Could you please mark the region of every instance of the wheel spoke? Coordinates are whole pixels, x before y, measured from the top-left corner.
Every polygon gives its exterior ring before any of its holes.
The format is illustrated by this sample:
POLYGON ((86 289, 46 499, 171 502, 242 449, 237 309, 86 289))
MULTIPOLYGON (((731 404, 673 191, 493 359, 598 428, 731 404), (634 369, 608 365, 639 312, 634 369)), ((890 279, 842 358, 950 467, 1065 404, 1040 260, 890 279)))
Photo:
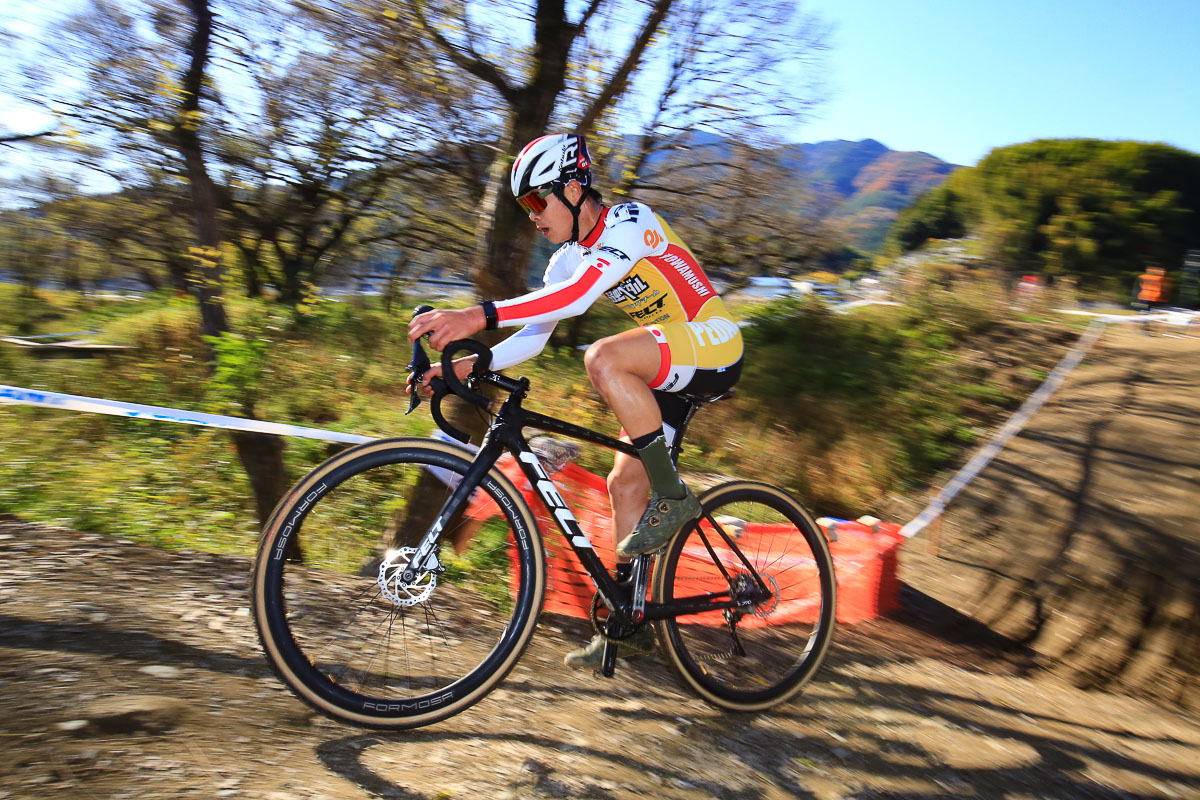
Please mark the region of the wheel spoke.
POLYGON ((490 480, 494 515, 484 522, 465 515, 443 534, 443 553, 449 552, 449 534, 474 526, 474 543, 446 572, 419 572, 410 584, 402 579, 407 562, 438 509, 437 503, 424 503, 431 513, 421 517, 422 499, 448 497, 446 485, 431 476, 461 476, 469 463, 448 446, 409 439, 403 446, 392 443, 354 448, 364 455, 333 458, 306 479, 308 485, 326 484, 321 492, 292 491, 295 508, 278 511, 260 549, 255 578, 255 617, 279 673, 301 698, 335 718, 362 713, 366 705, 400 710, 379 712, 379 724, 403 728, 406 716, 429 718, 423 710, 444 703, 450 685, 463 694, 458 711, 491 689, 513 660, 506 655, 526 644, 536 617, 544 573, 540 540, 518 553, 511 525, 515 517, 535 540, 534 522, 518 497, 497 495, 505 484, 490 480), (284 519, 290 535, 303 543, 303 562, 274 559, 271 535, 278 536, 284 519))
POLYGON ((730 618, 713 610, 666 620, 663 625, 670 654, 685 681, 708 699, 730 708, 762 708, 790 696, 809 679, 822 660, 833 628, 833 566, 822 534, 804 510, 783 492, 764 485, 740 482, 715 488, 704 495, 705 520, 719 532, 730 533, 730 542, 710 542, 702 524, 694 526, 671 545, 656 575, 655 594, 659 602, 671 603, 695 594, 696 581, 726 586, 734 598, 761 597, 764 587, 770 595, 730 618))

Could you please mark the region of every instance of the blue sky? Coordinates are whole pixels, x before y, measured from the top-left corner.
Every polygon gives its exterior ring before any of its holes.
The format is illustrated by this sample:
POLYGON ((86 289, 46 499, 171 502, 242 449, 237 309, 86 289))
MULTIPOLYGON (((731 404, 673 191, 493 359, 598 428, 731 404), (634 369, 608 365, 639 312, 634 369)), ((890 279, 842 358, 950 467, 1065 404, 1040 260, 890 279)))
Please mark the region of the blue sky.
POLYGON ((814 112, 815 119, 793 132, 795 141, 875 138, 892 149, 925 151, 953 163, 973 165, 992 148, 1039 138, 1082 137, 1160 141, 1200 153, 1200 0, 811 0, 800 3, 834 26, 828 58, 829 99, 814 112))
MULTIPOLYGON (((1091 137, 1165 142, 1200 153, 1200 0, 825 0, 800 0, 801 7, 814 11, 834 27, 828 59, 828 100, 815 110, 813 119, 790 134, 797 141, 873 138, 896 150, 921 150, 957 164, 974 164, 994 147, 1045 137, 1091 137)), ((33 33, 38 22, 64 13, 79 0, 9 0, 0 14, 1 26, 17 33, 33 33)), ((5 101, 0 84, 0 128, 29 131, 47 119, 18 112, 5 101)), ((19 154, 9 151, 3 160, 20 161, 19 154)))

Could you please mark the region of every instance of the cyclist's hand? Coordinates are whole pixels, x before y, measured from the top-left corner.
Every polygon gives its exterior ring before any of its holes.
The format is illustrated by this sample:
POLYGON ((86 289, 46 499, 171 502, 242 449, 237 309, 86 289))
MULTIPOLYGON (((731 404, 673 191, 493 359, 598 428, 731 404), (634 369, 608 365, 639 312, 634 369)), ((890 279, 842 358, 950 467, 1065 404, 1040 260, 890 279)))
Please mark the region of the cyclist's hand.
MULTIPOLYGON (((435 363, 425 372, 420 383, 419 391, 429 397, 432 393, 430 385, 431 380, 442 375, 442 363, 435 363)), ((477 357, 473 355, 454 360, 455 373, 460 380, 464 381, 471 371, 477 357)), ((413 390, 413 374, 407 377, 406 394, 411 394, 413 390)))
POLYGON ((414 392, 414 388, 419 388, 420 393, 426 396, 431 395, 431 389, 428 382, 434 377, 440 376, 441 372, 441 364, 432 364, 428 370, 426 370, 418 387, 414 387, 415 373, 411 373, 407 376, 405 390, 406 394, 410 395, 414 392))
POLYGON ((431 311, 415 316, 410 323, 408 338, 410 343, 428 332, 430 345, 439 352, 452 341, 468 338, 485 329, 486 320, 482 306, 475 305, 464 309, 450 310, 443 309, 431 311))

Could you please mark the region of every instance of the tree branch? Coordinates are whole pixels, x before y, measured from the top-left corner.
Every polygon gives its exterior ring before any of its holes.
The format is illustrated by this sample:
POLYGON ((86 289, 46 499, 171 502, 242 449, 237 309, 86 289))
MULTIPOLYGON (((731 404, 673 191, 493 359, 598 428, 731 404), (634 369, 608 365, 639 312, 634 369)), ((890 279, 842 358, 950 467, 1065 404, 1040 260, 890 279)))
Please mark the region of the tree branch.
POLYGON ((604 2, 606 0, 592 0, 589 6, 581 17, 576 27, 579 34, 584 32, 590 19, 604 2))
POLYGON ((483 59, 472 49, 464 51, 443 37, 426 19, 421 9, 423 0, 410 0, 410 6, 421 28, 432 40, 459 68, 491 85, 510 104, 516 101, 517 93, 500 70, 493 64, 483 59))
POLYGON ((675 0, 656 0, 638 36, 623 62, 583 115, 579 127, 581 131, 588 131, 609 106, 625 89, 633 72, 639 63, 646 48, 668 14, 675 0))
POLYGON ((10 145, 15 142, 31 140, 52 135, 55 133, 55 129, 50 129, 38 133, 26 134, 12 134, 0 135, 0 144, 10 145))

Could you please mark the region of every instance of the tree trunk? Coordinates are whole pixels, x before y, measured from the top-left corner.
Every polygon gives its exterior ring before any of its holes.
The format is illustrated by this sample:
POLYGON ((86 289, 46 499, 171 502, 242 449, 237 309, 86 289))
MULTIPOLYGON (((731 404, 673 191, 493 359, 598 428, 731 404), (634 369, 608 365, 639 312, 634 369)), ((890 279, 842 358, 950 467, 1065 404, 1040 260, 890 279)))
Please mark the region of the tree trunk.
MULTIPOLYGON (((180 109, 179 120, 174 130, 177 148, 184 161, 191 196, 193 225, 197 245, 192 251, 191 290, 199 302, 201 314, 201 331, 204 336, 217 336, 230 330, 222 298, 217 196, 215 186, 208 172, 198 132, 200 114, 200 97, 204 82, 213 25, 213 15, 207 0, 185 0, 194 18, 195 24, 188 47, 189 60, 183 79, 184 98, 180 109)), ((205 344, 206 351, 211 355, 211 345, 205 344)))
POLYGON ((284 439, 274 435, 235 431, 231 433, 239 458, 249 478, 254 496, 257 514, 261 524, 265 524, 274 508, 290 487, 290 482, 283 467, 282 456, 284 448, 284 439))
POLYGON ((300 263, 295 261, 286 261, 282 266, 283 278, 282 285, 277 288, 279 292, 278 301, 283 304, 294 307, 300 304, 303 298, 303 291, 301 278, 302 274, 300 263))
MULTIPOLYGON (((213 26, 213 16, 207 0, 185 0, 196 22, 188 48, 189 59, 183 79, 184 98, 175 132, 176 146, 184 161, 192 199, 192 212, 196 246, 192 251, 193 261, 191 288, 200 305, 202 335, 216 337, 231 331, 222 297, 221 240, 218 222, 218 194, 206 166, 198 131, 201 116, 200 101, 213 26)), ((287 490, 289 483, 282 458, 284 443, 278 436, 237 432, 231 434, 240 459, 248 475, 254 495, 260 525, 265 523, 271 511, 287 490)), ((253 403, 245 400, 242 407, 249 418, 254 418, 253 403)), ((207 340, 204 348, 211 362, 215 353, 207 340)))
MULTIPOLYGON (((430 35, 460 66, 494 85, 510 106, 509 140, 489 171, 488 186, 478 212, 479 230, 474 279, 481 298, 497 300, 515 297, 528 291, 527 275, 537 230, 509 193, 508 169, 518 148, 544 134, 565 86, 571 44, 584 27, 567 20, 565 0, 538 0, 534 21, 533 74, 528 84, 518 89, 508 84, 494 68, 478 60, 475 53, 453 52, 453 47, 430 28, 430 35)), ((413 546, 431 525, 445 495, 444 486, 427 471, 419 480, 407 508, 395 515, 391 539, 396 546, 413 546)), ((674 0, 656 0, 635 46, 611 84, 604 88, 585 111, 581 128, 587 129, 624 92, 629 74, 640 61, 643 50, 669 10, 674 0)), ((447 420, 479 442, 487 422, 466 403, 455 403, 447 411, 447 420)), ((484 331, 476 337, 491 345, 506 336, 484 331)))
POLYGON ((509 195, 508 159, 501 155, 492 167, 484 202, 480 207, 479 231, 475 282, 481 296, 486 299, 498 300, 519 296, 528 290, 526 277, 537 231, 519 205, 509 195))

